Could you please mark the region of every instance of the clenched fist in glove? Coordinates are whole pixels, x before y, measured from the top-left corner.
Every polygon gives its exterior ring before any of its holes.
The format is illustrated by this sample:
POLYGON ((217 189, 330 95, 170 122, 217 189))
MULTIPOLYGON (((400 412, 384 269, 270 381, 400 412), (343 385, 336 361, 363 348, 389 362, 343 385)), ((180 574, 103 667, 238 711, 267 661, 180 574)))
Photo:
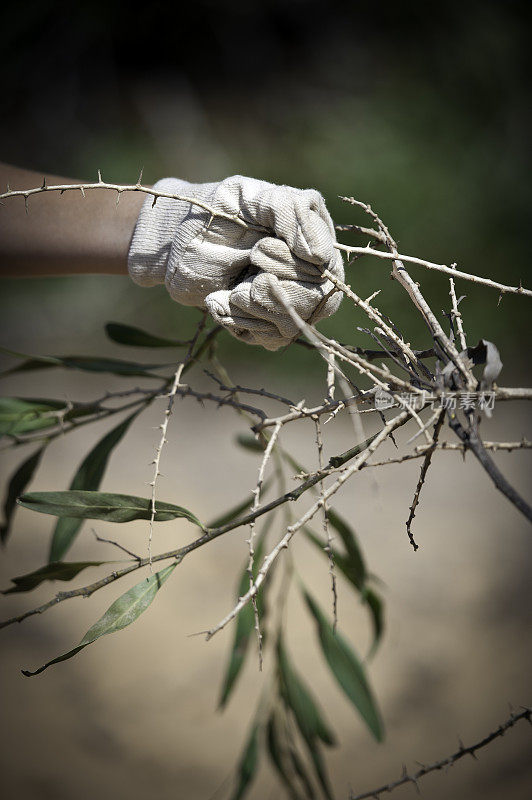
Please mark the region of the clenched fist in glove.
POLYGON ((194 184, 172 178, 163 179, 154 185, 155 190, 187 198, 182 200, 158 197, 154 206, 152 197, 147 198, 140 212, 129 249, 128 268, 131 278, 143 287, 164 283, 171 297, 179 303, 206 308, 216 321, 241 340, 273 350, 290 343, 298 333, 297 327, 276 297, 280 288, 302 319, 312 322, 329 316, 337 310, 341 297, 331 282, 321 275, 326 268, 340 279, 344 278, 342 257, 334 247, 336 241, 334 227, 320 192, 311 189, 301 190, 234 175, 218 183, 194 184), (237 218, 247 224, 243 225, 228 217, 237 218))

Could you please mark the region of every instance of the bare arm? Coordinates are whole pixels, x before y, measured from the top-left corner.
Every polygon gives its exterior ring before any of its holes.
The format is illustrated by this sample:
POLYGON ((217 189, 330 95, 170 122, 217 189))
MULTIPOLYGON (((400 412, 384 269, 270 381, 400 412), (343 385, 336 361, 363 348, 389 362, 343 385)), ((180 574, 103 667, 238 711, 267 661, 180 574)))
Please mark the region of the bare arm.
MULTIPOLYGON (((8 198, 0 207, 0 277, 20 277, 93 273, 127 274, 127 252, 133 229, 145 195, 134 193, 124 193, 116 207, 116 196, 112 191, 98 190, 87 190, 85 199, 80 192, 38 194, 29 198, 27 215, 23 197, 8 198)), ((42 185, 44 175, 0 163, 0 185, 3 191, 8 183, 11 189, 27 189, 42 185)), ((80 182, 46 174, 47 185, 80 182)))

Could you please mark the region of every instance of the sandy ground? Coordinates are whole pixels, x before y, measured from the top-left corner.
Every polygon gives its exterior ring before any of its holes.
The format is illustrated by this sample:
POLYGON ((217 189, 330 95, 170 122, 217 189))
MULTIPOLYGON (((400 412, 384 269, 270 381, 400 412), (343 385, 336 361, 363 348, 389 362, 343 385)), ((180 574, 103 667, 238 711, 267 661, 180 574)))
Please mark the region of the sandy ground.
MULTIPOLYGON (((385 582, 386 630, 383 644, 368 669, 386 724, 385 744, 375 744, 326 669, 309 620, 294 590, 289 601, 289 647, 292 657, 311 684, 338 735, 340 746, 328 752, 328 763, 337 798, 346 798, 350 786, 359 792, 400 776, 403 763, 430 762, 455 751, 459 735, 466 744, 481 738, 508 716, 508 705, 531 704, 529 628, 531 533, 525 521, 493 488, 475 462, 444 452, 435 461, 413 529, 422 548, 414 555, 403 530, 420 462, 364 471, 346 487, 335 505, 357 529, 369 567, 385 582)), ((21 675, 20 668, 33 668, 75 644, 126 585, 107 588, 88 601, 76 599, 2 632, 2 742, 0 760, 4 796, 23 800, 107 798, 195 800, 226 797, 254 705, 272 662, 268 654, 263 676, 251 657, 227 712, 215 711, 221 678, 234 630, 223 631, 210 642, 188 635, 209 627, 231 607, 237 578, 246 555, 245 531, 227 535, 184 560, 146 614, 125 632, 103 639, 72 660, 30 680, 21 675)), ((184 504, 206 521, 244 496, 253 487, 258 457, 235 448, 233 439, 246 426, 229 410, 215 411, 188 401, 178 404, 164 458, 159 498, 184 504)), ((479 755, 479 763, 467 758, 444 775, 437 773, 423 780, 423 795, 431 800, 528 798, 532 777, 530 727, 522 723, 479 755)), ((140 418, 112 458, 103 488, 147 496, 151 456, 162 411, 160 406, 140 418)), ((19 508, 12 539, 2 558, 0 583, 44 564, 54 519, 19 508)), ((109 423, 64 437, 51 447, 32 489, 67 488, 74 467, 109 423)), ((51 396, 97 394, 99 378, 53 372, 9 378, 3 391, 13 394, 51 396)), ((309 544, 295 539, 292 550, 298 572, 324 605, 330 603, 326 561, 309 544)), ((339 601, 340 626, 361 655, 367 650, 370 633, 366 617, 353 591, 342 584, 339 601)), ((526 431, 525 409, 499 407, 489 435, 516 439, 526 431)), ((147 522, 120 527, 96 522, 96 530, 142 552, 146 548, 147 522)), ((70 556, 72 560, 117 558, 115 548, 95 542, 87 522, 70 556)), ((160 552, 195 535, 189 523, 178 521, 157 526, 154 548, 160 552)), ((498 455, 499 465, 524 493, 529 489, 528 454, 498 455)), ((298 423, 285 441, 302 461, 314 464, 311 423, 298 423)), ((2 618, 52 597, 53 584, 26 595, 4 597, 2 618)), ((266 758, 250 797, 270 799, 283 794, 266 758)), ((347 421, 339 421, 327 431, 326 456, 342 451, 354 441, 347 421)), ((5 478, 23 453, 1 455, 5 478)), ((396 790, 397 799, 415 796, 412 785, 396 790)), ((307 509, 310 499, 304 495, 296 508, 307 509)), ((88 581, 100 573, 86 571, 88 581)))

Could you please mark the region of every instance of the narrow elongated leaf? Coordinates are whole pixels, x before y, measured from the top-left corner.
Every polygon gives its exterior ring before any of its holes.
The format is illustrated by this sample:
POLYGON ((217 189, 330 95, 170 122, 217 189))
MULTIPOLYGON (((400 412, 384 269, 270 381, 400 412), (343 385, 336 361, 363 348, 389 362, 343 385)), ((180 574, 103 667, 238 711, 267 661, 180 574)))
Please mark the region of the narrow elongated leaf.
MULTIPOLYGON (((240 446, 253 452, 263 452, 266 447, 264 441, 249 434, 237 434, 236 441, 240 446)), ((280 453, 283 458, 296 473, 306 472, 303 466, 298 462, 286 451, 279 447, 278 448, 280 453)))
POLYGON ((226 524, 239 516, 249 509, 250 509, 253 503, 253 495, 249 495, 246 499, 228 511, 218 517, 208 524, 208 528, 212 529, 220 527, 226 524))
POLYGON ((363 592, 363 598, 365 603, 370 611, 373 625, 373 641, 368 655, 369 659, 373 656, 381 640, 384 628, 384 615, 382 599, 376 594, 374 590, 366 587, 363 592))
POLYGON ((242 800, 249 789, 252 782, 255 776, 258 764, 259 734, 259 727, 258 723, 254 723, 248 740, 242 755, 238 770, 238 783, 231 800, 242 800))
MULTIPOLYGON (((254 500, 254 496, 251 494, 243 501, 208 524, 207 528, 212 529, 217 528, 230 522, 234 519, 238 517, 246 511, 250 510, 254 500)), ((267 491, 271 484, 271 479, 267 479, 263 484, 262 489, 262 496, 267 491)))
POLYGON ((288 745, 288 750, 293 768, 303 784, 306 794, 306 798, 313 800, 316 796, 312 783, 307 773, 306 766, 303 760, 294 745, 290 741, 288 745))
POLYGON ((319 639, 323 653, 332 672, 340 686, 359 712, 377 741, 383 741, 383 728, 380 716, 362 666, 348 643, 338 632, 334 632, 332 627, 317 604, 305 590, 304 595, 308 606, 316 622, 319 639))
MULTIPOLYGON (((223 708, 226 704, 234 687, 245 660, 249 642, 254 630, 254 610, 251 603, 247 603, 237 616, 234 640, 226 673, 224 679, 218 708, 223 708)), ((264 550, 264 531, 257 543, 253 572, 256 577, 262 558, 264 550)), ((249 588, 250 583, 246 565, 242 572, 238 588, 238 597, 244 595, 249 588)), ((264 617, 265 609, 264 592, 266 587, 264 585, 257 595, 257 607, 260 619, 264 617)))
MULTIPOLYGON (((121 494, 92 491, 71 490, 63 491, 34 492, 25 494, 17 500, 19 504, 32 510, 51 515, 95 519, 120 523, 141 519, 149 520, 151 516, 151 499, 121 494)), ((154 520, 160 522, 182 517, 203 528, 201 522, 189 511, 182 507, 156 500, 155 506, 156 510, 154 520)))
POLYGON ((278 653, 281 683, 281 692, 288 706, 293 712, 303 737, 307 740, 311 740, 317 737, 330 746, 337 744, 333 733, 325 722, 319 709, 309 690, 290 663, 284 646, 280 643, 278 649, 278 653))
POLYGON ((107 336, 116 343, 128 346, 141 347, 157 348, 180 347, 188 344, 190 342, 163 338, 153 335, 139 328, 119 323, 110 322, 106 324, 105 329, 107 336))
POLYGON ((61 367, 93 372, 106 372, 118 375, 153 377, 160 377, 150 374, 152 370, 174 365, 170 362, 161 364, 145 364, 104 357, 67 355, 63 356, 32 356, 0 347, 0 351, 27 359, 20 364, 6 370, 0 374, 5 375, 54 367, 61 367))
POLYGON ((265 446, 262 441, 249 434, 237 434, 236 440, 239 445, 245 449, 251 450, 253 452, 264 452, 265 446))
MULTIPOLYGON (((367 607, 370 614, 373 628, 373 639, 368 657, 373 656, 381 639, 384 625, 383 616, 383 601, 376 592, 365 584, 360 585, 360 574, 356 566, 356 559, 354 564, 349 557, 332 547, 334 564, 360 594, 361 600, 367 607)), ((328 558, 328 555, 324 548, 324 543, 308 526, 303 526, 303 530, 308 539, 328 558)))
POLYGON ((266 742, 269 755, 283 783, 293 800, 300 800, 301 796, 295 776, 299 776, 305 786, 306 796, 311 800, 316 797, 311 782, 307 776, 302 762, 291 741, 292 737, 290 731, 283 729, 283 723, 278 714, 273 712, 268 721, 266 733, 266 742))
POLYGON ((24 461, 14 473, 9 483, 3 511, 4 515, 4 521, 0 528, 0 539, 4 544, 9 536, 10 526, 15 509, 17 497, 23 492, 31 480, 39 465, 45 446, 43 446, 32 454, 29 458, 24 461))
POLYGON ((55 426, 58 420, 57 411, 65 409, 65 402, 51 400, 27 398, 0 398, 0 435, 12 435, 25 433, 31 431, 55 426))
MULTIPOLYGON (((105 435, 93 448, 83 460, 70 484, 70 490, 89 490, 94 491, 98 490, 106 468, 108 460, 112 451, 122 438, 135 418, 140 412, 136 411, 105 435)), ((62 560, 80 530, 83 520, 75 517, 61 517, 57 523, 52 538, 49 558, 49 562, 54 562, 62 560)))
MULTIPOLYGON (((332 547, 332 553, 335 565, 358 591, 362 591, 359 581, 359 576, 358 571, 354 570, 347 556, 332 547)), ((306 536, 324 556, 328 558, 328 554, 325 549, 326 543, 307 526, 303 526, 302 529, 306 536)))
POLYGON ((43 582, 56 580, 65 581, 69 581, 76 577, 81 571, 89 567, 96 566, 112 562, 87 561, 89 562, 59 562, 48 564, 41 568, 25 575, 13 578, 12 581, 15 585, 1 593, 6 594, 31 591, 43 582))
POLYGON ((344 544, 349 565, 349 568, 352 578, 360 590, 364 584, 367 576, 365 564, 354 532, 347 522, 333 509, 328 509, 327 516, 329 522, 340 536, 344 544))
POLYGON ((335 744, 335 739, 333 734, 327 726, 312 696, 289 662, 287 655, 281 640, 278 645, 278 657, 281 693, 286 704, 292 711, 301 734, 307 746, 316 774, 326 796, 332 800, 332 793, 325 766, 319 747, 319 739, 329 746, 335 744))
POLYGON ((174 570, 177 564, 175 562, 164 569, 144 579, 125 593, 114 602, 105 613, 87 632, 78 646, 45 664, 34 672, 23 670, 23 674, 28 677, 40 674, 50 666, 69 659, 102 636, 119 631, 131 624, 148 608, 160 588, 174 570))

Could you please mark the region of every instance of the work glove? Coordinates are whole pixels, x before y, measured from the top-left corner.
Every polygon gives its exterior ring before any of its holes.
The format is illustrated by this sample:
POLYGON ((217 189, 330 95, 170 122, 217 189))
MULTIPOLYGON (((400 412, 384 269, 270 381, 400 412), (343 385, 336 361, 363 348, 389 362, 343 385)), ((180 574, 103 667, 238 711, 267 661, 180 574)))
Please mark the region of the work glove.
POLYGON ((280 290, 303 319, 312 323, 329 316, 338 308, 341 296, 330 281, 323 278, 322 271, 326 268, 343 281, 343 259, 334 247, 335 237, 334 227, 321 195, 315 190, 301 190, 241 176, 234 176, 217 183, 195 184, 172 178, 163 179, 153 186, 158 191, 187 198, 182 200, 158 197, 154 206, 152 197, 148 197, 141 210, 129 248, 128 267, 131 278, 143 287, 164 283, 171 297, 179 303, 207 309, 216 321, 241 340, 273 350, 290 343, 298 334, 297 327, 278 298, 280 290))

